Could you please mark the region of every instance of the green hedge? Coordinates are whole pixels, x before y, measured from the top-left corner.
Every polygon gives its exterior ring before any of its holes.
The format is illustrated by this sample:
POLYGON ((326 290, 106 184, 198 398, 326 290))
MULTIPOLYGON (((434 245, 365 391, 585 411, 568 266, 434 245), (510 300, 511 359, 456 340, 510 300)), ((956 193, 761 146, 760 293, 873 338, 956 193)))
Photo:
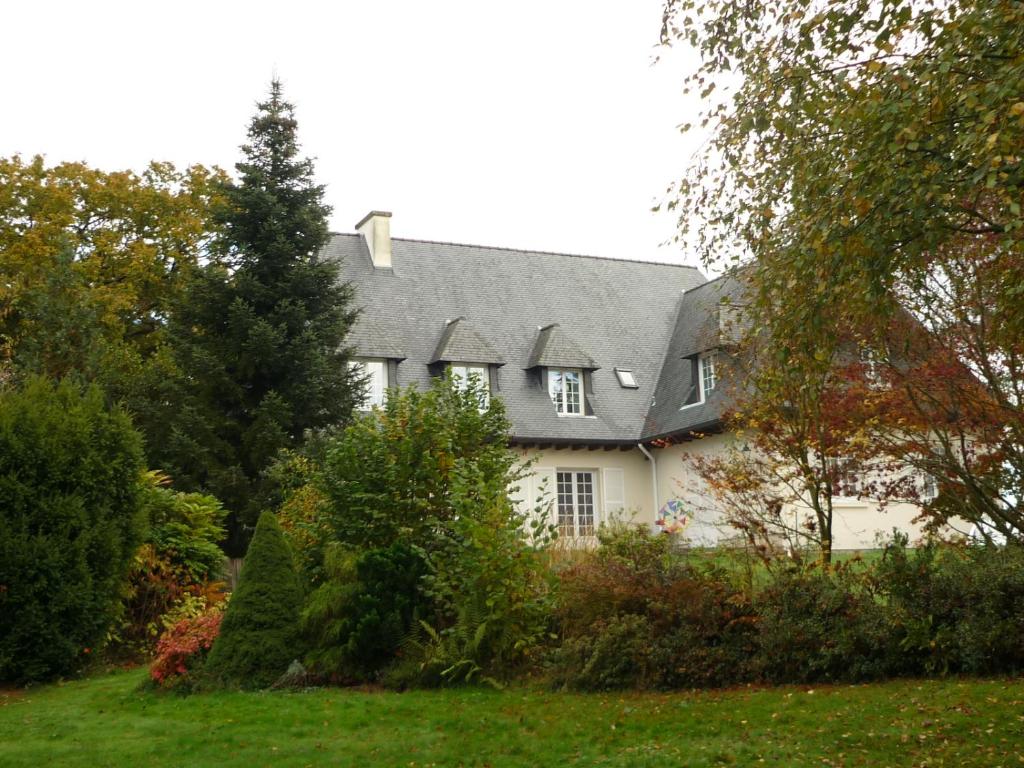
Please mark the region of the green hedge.
POLYGON ((557 614, 560 642, 550 656, 549 672, 555 685, 582 690, 727 686, 752 682, 787 683, 850 682, 930 674, 1018 674, 1024 671, 1024 549, 1020 545, 995 546, 935 545, 908 551, 905 540, 892 543, 878 562, 841 564, 827 568, 776 562, 756 586, 744 585, 736 573, 701 560, 671 554, 667 538, 629 530, 606 536, 602 548, 562 573, 557 614))
POLYGON ((49 679, 74 673, 97 652, 118 612, 120 594, 131 558, 146 525, 140 503, 140 480, 143 464, 141 441, 126 414, 106 406, 102 392, 95 386, 85 389, 68 381, 56 385, 42 378, 32 378, 22 387, 0 390, 0 650, 0 679, 21 682, 49 679))

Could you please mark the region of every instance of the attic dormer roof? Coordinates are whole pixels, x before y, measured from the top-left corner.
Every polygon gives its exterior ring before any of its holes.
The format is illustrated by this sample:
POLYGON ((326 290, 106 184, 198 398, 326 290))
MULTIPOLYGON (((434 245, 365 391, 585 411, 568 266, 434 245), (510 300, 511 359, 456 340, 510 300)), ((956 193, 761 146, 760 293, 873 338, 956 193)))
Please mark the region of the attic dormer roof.
POLYGON ((527 369, 539 367, 576 368, 595 370, 599 367, 591 356, 576 343, 557 322, 540 328, 526 367, 527 369))
POLYGON ((407 357, 397 340, 394 332, 384 328, 381 324, 361 313, 357 318, 346 340, 353 347, 358 350, 358 354, 363 357, 370 357, 403 360, 407 357))
POLYGON ((482 335, 472 327, 465 317, 459 317, 447 322, 429 363, 448 362, 471 362, 504 365, 505 361, 482 335))

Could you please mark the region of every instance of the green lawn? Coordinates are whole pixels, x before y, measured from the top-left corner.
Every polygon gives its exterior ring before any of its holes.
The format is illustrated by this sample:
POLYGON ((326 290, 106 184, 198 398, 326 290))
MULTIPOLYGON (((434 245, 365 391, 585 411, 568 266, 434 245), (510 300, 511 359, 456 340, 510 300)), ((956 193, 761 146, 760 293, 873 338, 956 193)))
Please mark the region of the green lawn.
POLYGON ((332 689, 306 693, 216 694, 185 698, 136 692, 144 673, 136 671, 25 691, 0 691, 0 766, 244 766, 560 766, 564 765, 649 766, 777 765, 782 766, 1019 766, 1024 764, 1024 681, 904 681, 878 685, 772 689, 672 694, 576 695, 521 688, 505 691, 473 690, 395 694, 332 689))

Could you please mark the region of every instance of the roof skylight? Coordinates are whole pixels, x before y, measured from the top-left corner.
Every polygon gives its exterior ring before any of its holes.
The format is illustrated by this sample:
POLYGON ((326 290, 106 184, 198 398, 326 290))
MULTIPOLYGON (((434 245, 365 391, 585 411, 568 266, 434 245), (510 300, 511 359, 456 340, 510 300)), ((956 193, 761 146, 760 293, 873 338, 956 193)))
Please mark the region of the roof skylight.
POLYGON ((618 379, 620 385, 624 388, 640 388, 631 369, 625 369, 615 368, 615 373, 618 379))

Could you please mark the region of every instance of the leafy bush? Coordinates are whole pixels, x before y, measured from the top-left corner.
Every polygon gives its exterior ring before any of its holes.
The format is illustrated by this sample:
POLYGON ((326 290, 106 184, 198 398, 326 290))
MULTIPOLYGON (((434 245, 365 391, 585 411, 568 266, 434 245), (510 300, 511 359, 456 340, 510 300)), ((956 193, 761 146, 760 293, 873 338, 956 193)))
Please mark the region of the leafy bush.
POLYGON ((662 688, 724 685, 749 680, 753 674, 751 659, 756 647, 756 617, 749 596, 729 579, 726 572, 709 564, 689 562, 671 551, 671 540, 666 536, 628 527, 602 531, 600 548, 562 573, 557 617, 563 643, 551 658, 554 684, 584 690, 602 690, 627 687, 662 688))
POLYGON ((467 488, 456 480, 467 473, 488 479, 487 485, 471 489, 482 495, 472 500, 480 508, 489 508, 506 496, 516 459, 506 446, 510 426, 499 399, 495 397, 486 411, 479 410, 479 392, 462 392, 439 380, 425 392, 412 388, 391 392, 384 407, 356 419, 342 434, 327 442, 325 464, 318 483, 326 497, 325 515, 334 541, 360 548, 385 548, 401 538, 415 545, 430 545, 439 526, 447 526, 466 505, 456 495, 467 488))
POLYGON ((959 672, 978 674, 1013 674, 1024 671, 1024 547, 1014 544, 1003 546, 928 546, 908 552, 905 539, 897 539, 886 551, 876 570, 879 591, 887 597, 890 629, 900 648, 902 672, 909 674, 959 672))
POLYGON ((267 688, 284 673, 292 660, 302 655, 298 626, 302 595, 289 547, 273 514, 265 511, 260 517, 244 563, 238 586, 231 598, 221 626, 220 634, 214 644, 204 669, 204 676, 214 685, 252 689, 267 688))
POLYGON ((224 557, 219 545, 225 534, 223 523, 225 512, 217 500, 208 495, 176 492, 166 487, 167 479, 158 473, 149 472, 143 495, 143 504, 149 524, 146 542, 133 557, 121 618, 112 636, 114 648, 120 653, 138 656, 150 653, 156 640, 165 629, 184 618, 198 616, 220 600, 223 584, 216 580, 222 569, 224 557))
POLYGON ((824 569, 816 566, 779 568, 756 599, 759 611, 758 664, 760 674, 765 680, 775 682, 858 681, 880 678, 896 670, 898 665, 890 638, 890 629, 884 608, 873 592, 870 579, 853 568, 840 566, 824 569))
POLYGON ((219 634, 223 613, 218 607, 209 610, 197 616, 180 620, 166 630, 161 636, 157 644, 156 657, 150 667, 150 679, 163 688, 182 688, 188 686, 193 680, 194 673, 199 669, 219 634))
POLYGON ((326 580, 310 596, 303 613, 303 626, 314 644, 307 661, 312 671, 338 681, 354 681, 372 679, 385 667, 392 663, 418 617, 429 610, 419 587, 426 568, 423 559, 407 544, 396 542, 386 549, 375 549, 359 552, 339 547, 330 549, 326 561, 326 580))
POLYGON ((441 380, 428 391, 391 392, 385 407, 360 419, 326 444, 325 463, 317 484, 322 494, 325 525, 302 527, 307 534, 320 530, 322 552, 338 545, 361 553, 355 561, 367 567, 374 553, 390 553, 381 561, 397 567, 396 552, 415 552, 419 565, 400 568, 385 580, 351 572, 354 567, 336 568, 313 596, 306 616, 316 644, 310 661, 349 675, 360 669, 369 678, 381 670, 386 657, 359 650, 357 622, 382 621, 386 648, 393 661, 402 660, 402 684, 453 683, 476 677, 501 678, 528 661, 546 636, 550 618, 548 574, 540 554, 551 533, 544 524, 529 522, 510 502, 507 492, 517 479, 516 458, 506 445, 509 425, 498 397, 483 411, 480 394, 473 385, 463 392, 441 380), (417 597, 399 606, 389 592, 391 580, 415 585, 417 597), (400 625, 408 635, 400 654, 391 641, 400 625))
POLYGON ((32 378, 21 388, 0 390, 0 617, 0 679, 22 682, 64 676, 80 668, 102 643, 116 617, 128 566, 144 531, 139 482, 143 466, 140 439, 123 411, 108 408, 98 387, 83 388, 67 381, 54 385, 42 378, 32 378))

